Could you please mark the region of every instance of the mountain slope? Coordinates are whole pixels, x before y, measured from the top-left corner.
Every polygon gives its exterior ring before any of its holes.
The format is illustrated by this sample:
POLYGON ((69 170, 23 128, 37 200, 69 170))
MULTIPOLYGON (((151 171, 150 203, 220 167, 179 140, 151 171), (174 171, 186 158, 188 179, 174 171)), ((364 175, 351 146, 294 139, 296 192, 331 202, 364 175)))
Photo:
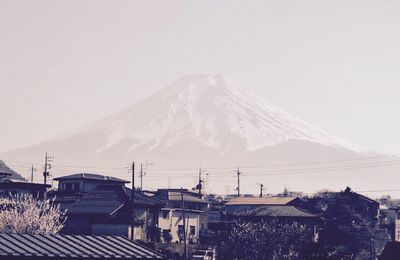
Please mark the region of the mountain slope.
POLYGON ((23 160, 27 162, 41 162, 43 156, 46 151, 55 156, 54 175, 61 175, 76 171, 94 171, 129 178, 124 167, 128 161, 151 162, 156 165, 148 170, 148 174, 145 178, 147 187, 174 186, 191 186, 195 182, 198 166, 209 167, 209 186, 216 192, 224 193, 224 188, 231 191, 236 184, 233 173, 235 166, 248 166, 247 176, 254 179, 253 184, 246 185, 242 190, 247 193, 257 190, 256 182, 263 182, 272 191, 281 190, 286 185, 292 188, 310 191, 322 188, 342 188, 347 185, 363 188, 367 188, 374 172, 363 171, 363 180, 356 179, 349 181, 356 170, 346 171, 346 179, 337 178, 335 173, 314 177, 315 184, 303 176, 283 175, 273 176, 253 173, 249 168, 259 165, 309 163, 323 161, 350 160, 372 156, 365 149, 333 136, 298 119, 257 97, 241 90, 232 82, 219 75, 184 76, 152 96, 124 110, 99 120, 64 136, 33 146, 4 153, 3 158, 23 160), (188 168, 186 171, 182 169, 170 170, 170 168, 188 168), (71 167, 74 165, 82 165, 90 167, 71 167), (114 170, 113 167, 122 167, 114 170))
POLYGON ((0 159, 0 173, 3 173, 12 174, 1 179, 3 180, 14 179, 12 180, 27 181, 22 176, 15 171, 13 170, 9 167, 2 161, 0 159))

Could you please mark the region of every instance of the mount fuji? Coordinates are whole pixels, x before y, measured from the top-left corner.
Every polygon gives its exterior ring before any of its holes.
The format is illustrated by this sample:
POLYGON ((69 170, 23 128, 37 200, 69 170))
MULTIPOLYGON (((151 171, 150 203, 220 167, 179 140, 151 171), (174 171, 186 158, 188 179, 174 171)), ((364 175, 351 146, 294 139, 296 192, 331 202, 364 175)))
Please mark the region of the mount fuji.
MULTIPOLYGON (((311 192, 323 188, 342 189, 349 185, 358 189, 370 189, 380 184, 385 185, 387 180, 377 179, 376 171, 383 168, 344 169, 339 171, 326 171, 325 167, 331 167, 364 163, 375 163, 375 160, 390 160, 390 158, 375 154, 361 147, 331 135, 294 117, 254 95, 241 90, 236 84, 220 75, 198 75, 182 77, 157 93, 130 107, 92 123, 66 135, 32 146, 3 153, 0 157, 5 160, 41 163, 45 151, 55 156, 53 172, 54 177, 75 172, 97 172, 122 178, 130 178, 126 168, 129 161, 148 162, 144 188, 193 186, 197 177, 197 168, 201 166, 206 169, 204 174, 209 190, 220 193, 231 193, 236 186, 234 169, 238 166, 242 168, 243 175, 241 191, 249 193, 257 193, 257 183, 263 183, 270 193, 280 191, 285 187, 311 192), (321 172, 314 169, 322 166, 321 172)), ((391 172, 393 167, 382 167, 391 172)))

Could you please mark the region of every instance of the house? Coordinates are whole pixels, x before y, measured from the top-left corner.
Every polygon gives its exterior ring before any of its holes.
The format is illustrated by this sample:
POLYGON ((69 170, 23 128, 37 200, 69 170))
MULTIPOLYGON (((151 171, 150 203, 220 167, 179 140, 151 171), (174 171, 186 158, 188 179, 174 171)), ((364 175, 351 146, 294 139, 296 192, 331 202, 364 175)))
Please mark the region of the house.
POLYGON ((228 220, 232 221, 236 220, 249 222, 253 222, 273 220, 283 224, 290 224, 297 223, 308 226, 313 228, 314 232, 314 241, 318 238, 319 225, 321 224, 321 219, 318 215, 312 214, 297 207, 302 204, 301 198, 295 197, 239 197, 230 200, 225 204, 226 208, 226 216, 228 220))
POLYGON ((160 234, 158 230, 158 220, 159 212, 164 203, 154 198, 147 196, 140 192, 136 191, 132 208, 132 190, 121 185, 111 185, 101 185, 92 190, 87 192, 83 197, 73 204, 67 210, 67 220, 66 225, 62 232, 64 234, 91 235, 113 235, 130 237, 132 232, 131 227, 133 220, 132 215, 135 215, 134 239, 146 242, 159 240, 160 234))
POLYGON ((350 189, 352 188, 346 187, 347 188, 343 191, 339 193, 339 199, 343 202, 341 203, 346 203, 350 206, 356 211, 364 218, 372 223, 377 223, 379 219, 379 210, 380 206, 379 202, 378 202, 363 195, 355 192, 350 189))
POLYGON ((297 206, 301 205, 302 201, 299 197, 237 197, 227 201, 225 204, 226 210, 227 215, 229 215, 233 212, 240 211, 255 209, 262 206, 297 206))
POLYGON ((59 204, 61 209, 67 209, 74 203, 78 200, 82 198, 85 194, 95 189, 99 186, 110 185, 116 185, 123 186, 127 183, 129 183, 129 181, 113 177, 90 173, 78 173, 53 179, 58 182, 58 190, 53 192, 49 192, 48 197, 55 197, 55 202, 59 204))
POLYGON ((385 227, 388 231, 392 239, 392 241, 395 241, 400 242, 400 207, 396 206, 394 207, 388 208, 383 205, 381 205, 379 216, 379 222, 380 226, 385 227))
POLYGON ((20 260, 24 259, 37 260, 62 259, 101 259, 105 258, 112 259, 129 259, 133 260, 144 259, 165 259, 163 255, 125 237, 111 236, 103 236, 99 237, 93 236, 47 235, 19 234, 0 234, 0 259, 20 260))
POLYGON ((171 242, 178 243, 182 242, 184 235, 183 217, 182 204, 183 204, 184 211, 186 222, 186 237, 189 242, 195 244, 199 242, 201 232, 207 229, 208 223, 208 216, 207 214, 208 202, 199 198, 197 193, 191 192, 185 189, 182 190, 182 194, 180 189, 160 189, 155 192, 154 197, 165 202, 165 206, 161 210, 159 214, 159 226, 161 229, 164 242, 171 242))
POLYGON ((27 195, 31 195, 36 198, 43 198, 46 190, 47 189, 51 187, 51 185, 47 185, 39 183, 31 183, 26 181, 11 179, 6 179, 0 182, 0 196, 4 196, 27 195))

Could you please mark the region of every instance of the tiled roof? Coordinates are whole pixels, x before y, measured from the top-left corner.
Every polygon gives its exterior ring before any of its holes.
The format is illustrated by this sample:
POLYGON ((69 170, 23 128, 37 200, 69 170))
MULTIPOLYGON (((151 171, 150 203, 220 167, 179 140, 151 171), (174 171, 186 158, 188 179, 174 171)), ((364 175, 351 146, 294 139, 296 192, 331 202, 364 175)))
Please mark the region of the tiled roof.
POLYGON ((45 185, 41 183, 32 183, 25 181, 18 180, 12 179, 6 179, 8 180, 1 181, 0 184, 0 188, 14 187, 29 188, 39 188, 44 189, 46 186, 46 188, 50 188, 52 186, 48 184, 45 185))
MULTIPOLYGON (((184 193, 183 195, 183 199, 185 202, 189 202, 200 203, 207 204, 207 201, 201 199, 194 196, 189 195, 184 193)), ((168 193, 168 200, 173 201, 181 201, 181 194, 180 192, 170 191, 168 193)))
POLYGON ((109 176, 104 176, 99 174, 87 173, 76 173, 78 174, 69 175, 55 178, 53 179, 58 181, 61 180, 80 179, 98 180, 103 181, 112 181, 124 183, 128 183, 130 182, 122 179, 109 176))
MULTIPOLYGON (((120 185, 101 185, 94 190, 89 192, 79 200, 70 206, 66 214, 98 214, 111 215, 126 204, 131 197, 131 190, 127 188, 120 185)), ((162 202, 136 191, 135 196, 135 204, 139 205, 152 207, 161 206, 164 204, 162 202)))
POLYGON ((226 204, 227 205, 276 205, 286 205, 295 200, 299 198, 297 197, 240 197, 229 200, 226 204))
POLYGON ((245 210, 241 210, 235 211, 231 213, 232 216, 241 217, 291 217, 314 218, 318 218, 318 216, 299 209, 293 206, 262 206, 253 209, 245 210))
POLYGON ((41 235, 19 234, 0 234, 0 258, 14 259, 21 259, 21 257, 41 258, 63 259, 98 258, 108 258, 115 259, 119 258, 130 259, 164 259, 162 255, 135 242, 125 237, 107 236, 102 236, 54 235, 41 235))

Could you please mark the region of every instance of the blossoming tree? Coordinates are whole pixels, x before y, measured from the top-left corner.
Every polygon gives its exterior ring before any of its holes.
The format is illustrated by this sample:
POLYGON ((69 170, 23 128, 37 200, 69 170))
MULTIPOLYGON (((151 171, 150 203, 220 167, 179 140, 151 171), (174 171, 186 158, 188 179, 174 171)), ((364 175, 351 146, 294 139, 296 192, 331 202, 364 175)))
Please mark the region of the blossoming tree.
POLYGON ((14 233, 45 234, 56 234, 63 228, 65 219, 60 209, 49 200, 42 200, 34 198, 33 196, 24 195, 11 198, 0 198, 0 233, 14 233))

